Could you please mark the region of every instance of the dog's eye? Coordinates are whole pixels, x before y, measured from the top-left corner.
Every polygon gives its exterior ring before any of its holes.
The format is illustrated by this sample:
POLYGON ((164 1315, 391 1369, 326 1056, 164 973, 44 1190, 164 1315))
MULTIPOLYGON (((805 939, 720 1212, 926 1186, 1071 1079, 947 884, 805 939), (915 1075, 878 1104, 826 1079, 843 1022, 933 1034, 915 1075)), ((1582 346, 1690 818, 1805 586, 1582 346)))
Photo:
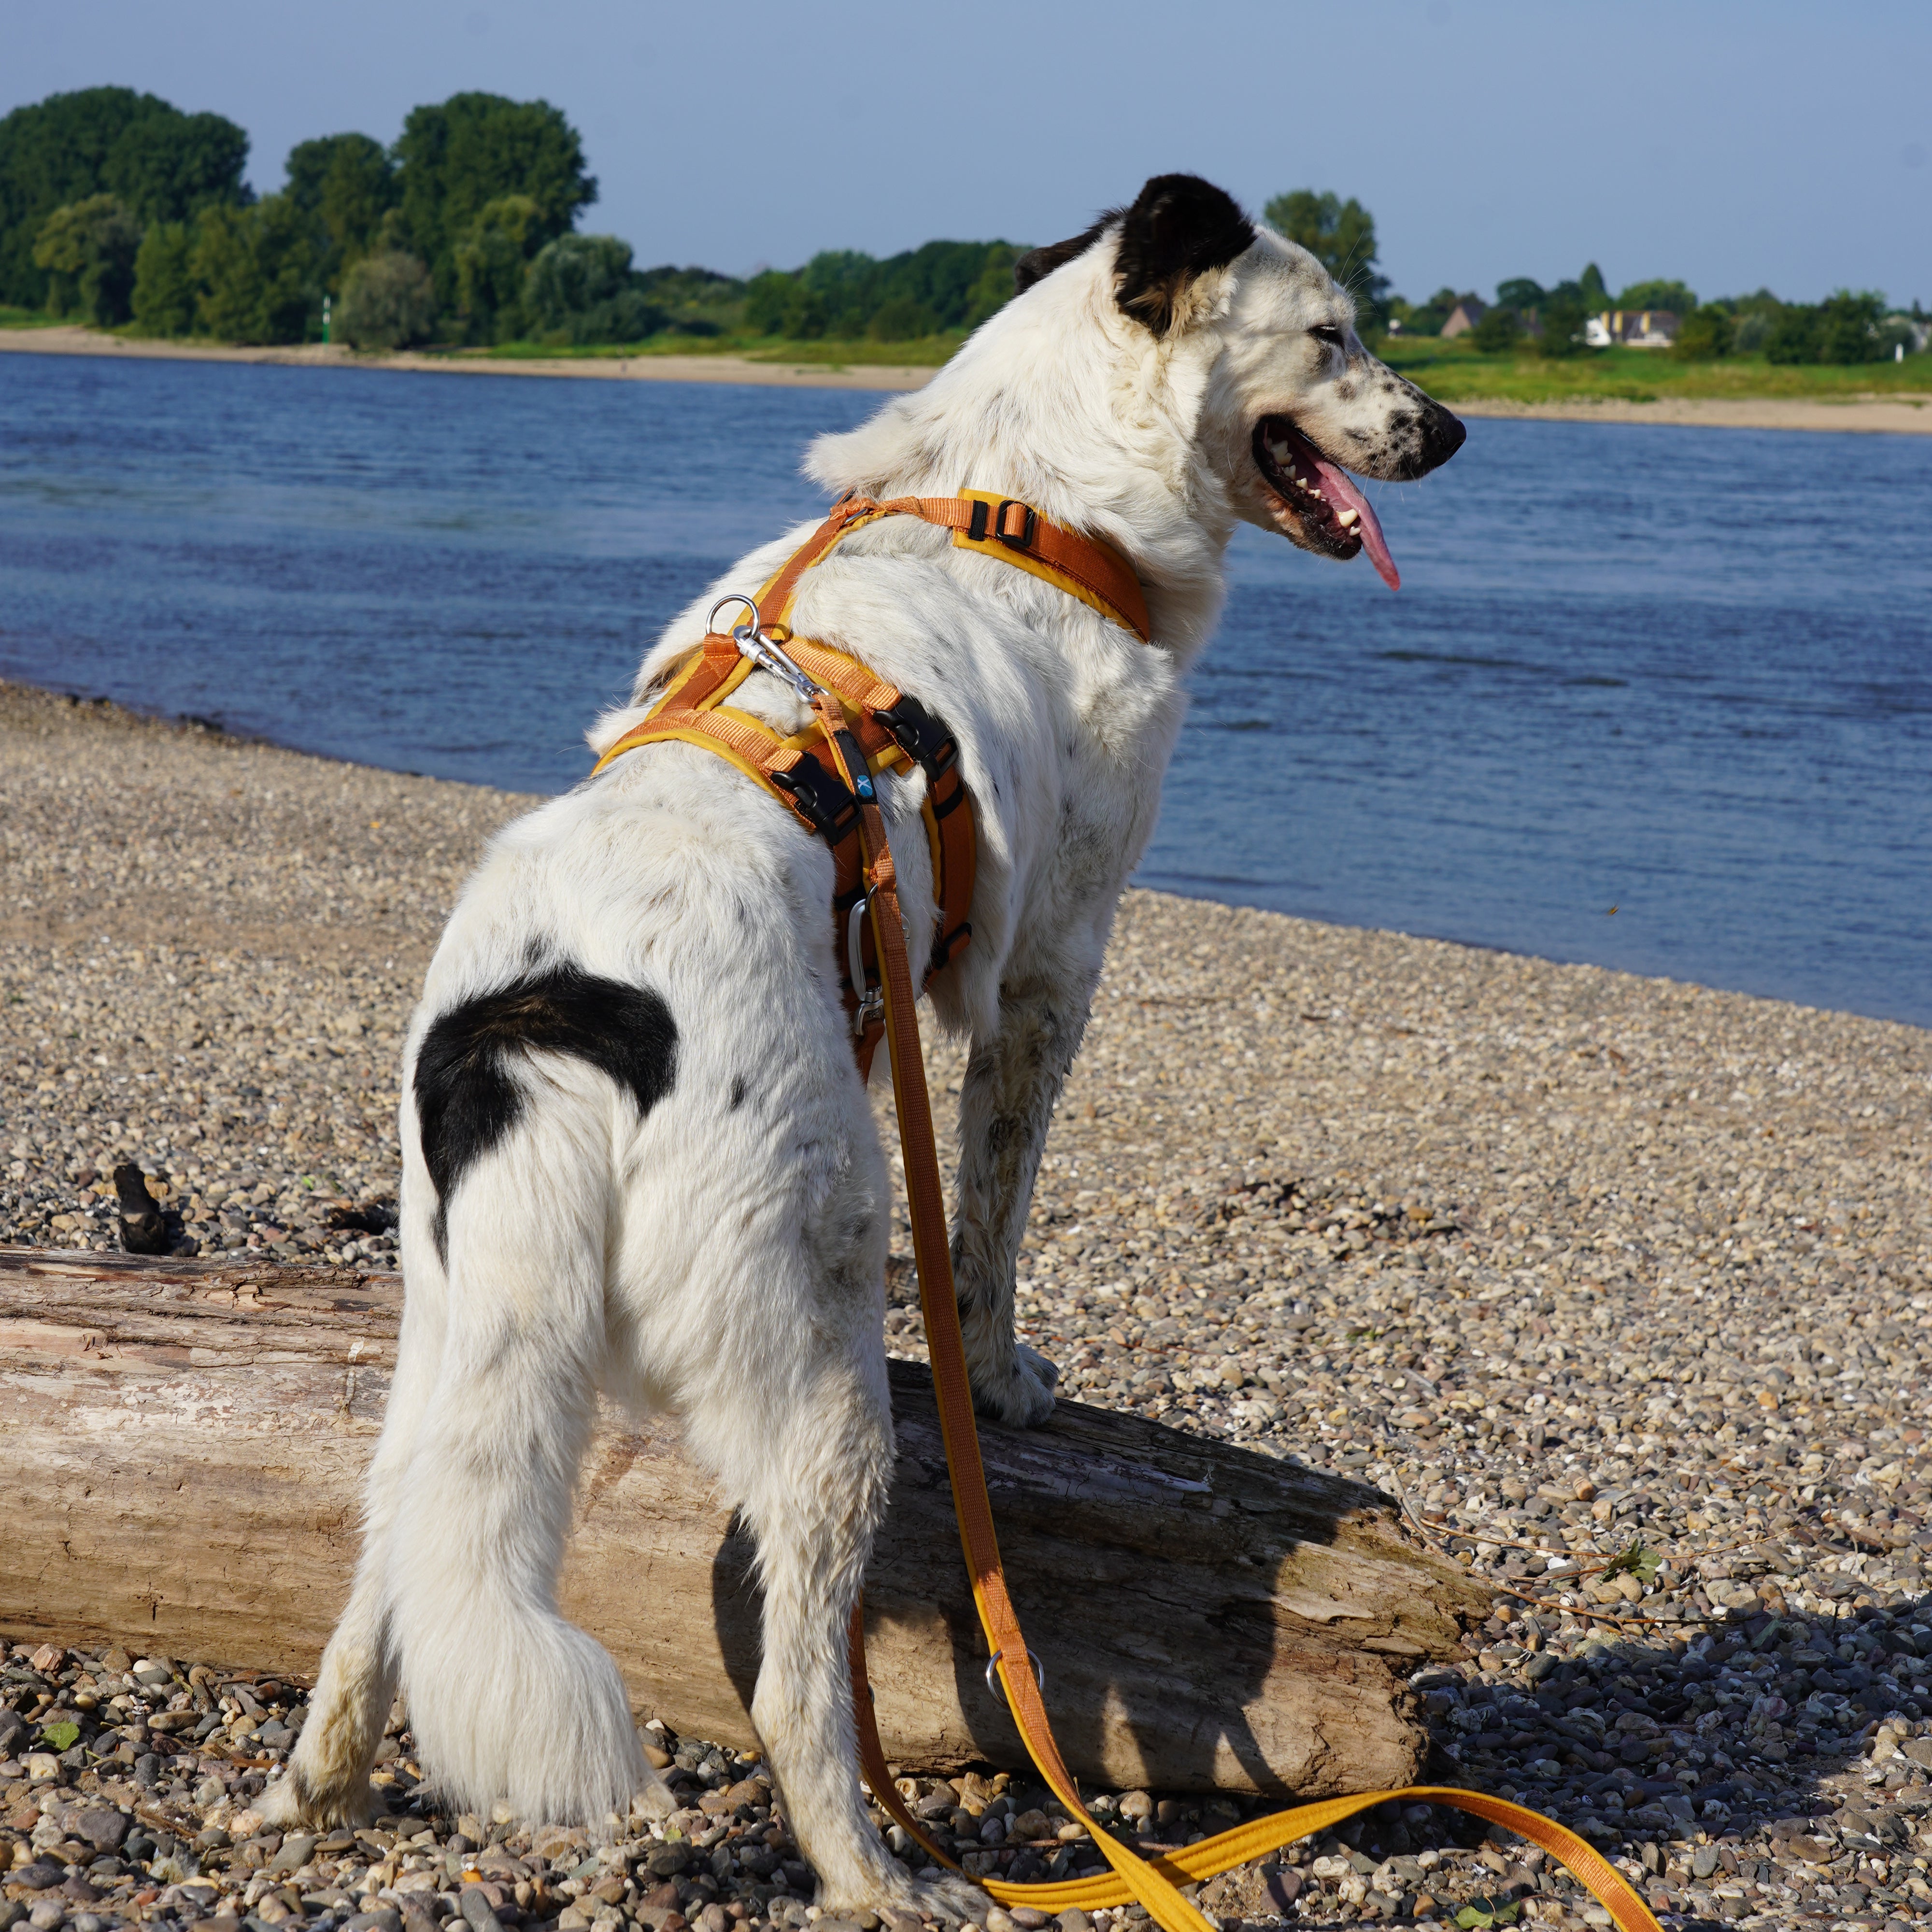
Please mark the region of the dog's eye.
POLYGON ((1328 346, 1340 348, 1344 345, 1343 332, 1339 326, 1331 324, 1322 324, 1312 327, 1310 332, 1316 340, 1328 346))

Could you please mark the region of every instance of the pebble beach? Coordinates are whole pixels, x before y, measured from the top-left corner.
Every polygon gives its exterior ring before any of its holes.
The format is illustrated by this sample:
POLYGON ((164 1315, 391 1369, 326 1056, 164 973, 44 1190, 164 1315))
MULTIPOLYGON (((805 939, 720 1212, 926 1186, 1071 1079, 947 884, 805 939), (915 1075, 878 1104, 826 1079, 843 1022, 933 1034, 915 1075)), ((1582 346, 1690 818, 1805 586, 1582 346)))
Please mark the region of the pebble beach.
MULTIPOLYGON (((1496 1609, 1459 1660, 1418 1674, 1435 1741, 1429 1778, 1520 1798, 1596 1842, 1672 1924, 1932 1926, 1932 1034, 1912 1028, 1686 986, 1136 891, 1125 902, 1092 1025, 1051 1138, 1020 1274, 1021 1322, 1072 1398, 1360 1477, 1400 1500, 1415 1533, 1490 1583, 1496 1609)), ((396 1073, 404 1026, 442 918, 488 833, 534 800, 330 761, 16 686, 0 685, 0 1244, 108 1250, 120 1243, 112 1169, 139 1165, 176 1250, 377 1269, 394 1265, 396 1073)), ((64 1648, 56 1636, 13 1648, 0 1665, 0 1930, 148 1924, 467 1932, 678 1932, 804 1924, 812 1888, 756 1759, 660 1731, 654 1744, 686 1802, 664 1826, 634 1821, 610 1841, 436 1809, 399 1709, 383 1749, 387 1816, 368 1832, 280 1839, 252 1810, 306 1715, 302 1686, 126 1649, 64 1648)), ((1604 1925, 1609 1917, 1540 1852, 1443 1809, 1392 1807, 1201 1888, 1220 1923, 1604 1925)), ((908 1792, 951 1844, 1006 1876, 1080 1872, 1100 1860, 1028 1776, 987 1772, 908 1792)), ((1146 1844, 1182 1844, 1259 1808, 1152 1792, 1100 1794, 1096 1816, 1146 1844)), ((889 1345, 921 1352, 909 1263, 890 1274, 889 1345)), ((931 1069, 942 1117, 959 1057, 935 1043, 931 1069)), ((1045 1921, 989 1909, 983 1932, 1045 1921)))

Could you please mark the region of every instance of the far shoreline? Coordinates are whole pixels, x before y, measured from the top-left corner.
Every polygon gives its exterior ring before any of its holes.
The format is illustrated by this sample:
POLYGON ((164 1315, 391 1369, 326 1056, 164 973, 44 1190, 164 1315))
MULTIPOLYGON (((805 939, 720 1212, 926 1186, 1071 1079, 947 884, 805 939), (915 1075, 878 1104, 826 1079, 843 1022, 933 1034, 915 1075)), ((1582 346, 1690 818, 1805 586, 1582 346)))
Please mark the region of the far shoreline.
MULTIPOLYGON (((672 382, 902 392, 921 388, 936 372, 932 368, 894 364, 823 364, 759 362, 730 355, 641 355, 625 358, 498 359, 403 352, 364 356, 334 345, 251 347, 136 339, 105 335, 77 326, 58 325, 29 328, 0 328, 0 352, 236 363, 460 375, 672 382)), ((1611 398, 1525 404, 1504 398, 1453 399, 1444 405, 1466 417, 1832 433, 1932 435, 1932 399, 1864 398, 1839 402, 1800 398, 1662 398, 1644 404, 1611 398)))

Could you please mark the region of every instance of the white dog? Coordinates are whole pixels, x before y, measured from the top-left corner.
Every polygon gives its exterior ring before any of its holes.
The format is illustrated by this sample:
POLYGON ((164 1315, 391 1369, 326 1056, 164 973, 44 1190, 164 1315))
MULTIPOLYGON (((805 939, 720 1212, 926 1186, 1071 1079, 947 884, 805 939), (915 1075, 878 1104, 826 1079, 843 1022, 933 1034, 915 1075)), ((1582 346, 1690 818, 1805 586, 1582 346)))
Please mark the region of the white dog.
MULTIPOLYGON (((722 758, 676 742, 632 753, 501 833, 460 901, 430 967, 404 1058, 403 1237, 407 1306, 357 1574, 288 1773, 262 1804, 281 1823, 361 1821, 371 1804, 368 1774, 399 1678, 427 1774, 466 1808, 505 1800, 524 1818, 592 1821, 670 1802, 643 1757, 622 1681, 606 1652, 559 1616, 554 1595, 576 1478, 599 1394, 681 1418, 687 1444, 756 1536, 765 1591, 764 1654, 752 1714, 826 1910, 965 1912, 980 1898, 959 1881, 916 1882, 881 1843, 860 1796, 844 1637, 892 1466, 883 1325, 888 1177, 838 998, 828 848, 722 758)), ((905 517, 868 526, 803 578, 793 622, 920 698, 956 736, 979 836, 972 941, 932 989, 939 1018, 972 1040, 962 1103, 956 1268, 976 1401, 986 1414, 1024 1424, 1050 1412, 1055 1371, 1013 1335, 1013 1271, 1052 1106, 1082 1037, 1119 894, 1149 836, 1184 705, 1182 677, 1216 620, 1228 537, 1239 520, 1394 575, 1372 514, 1340 472, 1417 478, 1455 451, 1462 426, 1363 350, 1348 298, 1316 262, 1194 177, 1162 176, 1082 236, 1021 262, 1018 296, 922 388, 810 452, 818 480, 880 497, 994 490, 1114 546, 1138 574, 1153 620, 1150 644, 1062 591, 905 517)), ((807 533, 795 530, 744 560, 669 628, 640 672, 637 708, 602 720, 594 741, 613 743, 699 636, 714 597, 758 587, 807 533)), ((918 771, 879 782, 910 932, 932 914, 918 771)), ((733 701, 792 731, 808 719, 788 690, 760 674, 733 701)))

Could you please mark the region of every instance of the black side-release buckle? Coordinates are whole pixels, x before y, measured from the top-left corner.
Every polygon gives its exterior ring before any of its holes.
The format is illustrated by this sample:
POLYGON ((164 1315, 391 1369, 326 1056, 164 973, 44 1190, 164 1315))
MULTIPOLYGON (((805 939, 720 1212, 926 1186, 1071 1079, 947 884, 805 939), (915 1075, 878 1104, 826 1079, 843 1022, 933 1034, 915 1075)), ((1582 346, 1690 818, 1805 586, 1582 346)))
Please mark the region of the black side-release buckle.
POLYGON ((826 771, 812 754, 805 752, 790 769, 770 772, 770 782, 792 798, 820 836, 835 848, 855 830, 859 822, 859 806, 851 791, 833 774, 826 771))
POLYGON ((990 536, 1010 548, 1022 550, 1029 550, 1034 544, 1038 519, 1035 510, 1018 500, 1004 500, 994 508, 977 499, 974 501, 968 534, 972 542, 984 542, 990 536), (1016 508, 1023 512, 1023 522, 1018 532, 1009 532, 1005 526, 1006 512, 1016 508))
POLYGON ((885 727, 900 748, 924 770, 930 783, 934 783, 957 758, 957 744, 943 723, 934 718, 916 698, 902 694, 895 706, 875 710, 873 716, 885 727))

